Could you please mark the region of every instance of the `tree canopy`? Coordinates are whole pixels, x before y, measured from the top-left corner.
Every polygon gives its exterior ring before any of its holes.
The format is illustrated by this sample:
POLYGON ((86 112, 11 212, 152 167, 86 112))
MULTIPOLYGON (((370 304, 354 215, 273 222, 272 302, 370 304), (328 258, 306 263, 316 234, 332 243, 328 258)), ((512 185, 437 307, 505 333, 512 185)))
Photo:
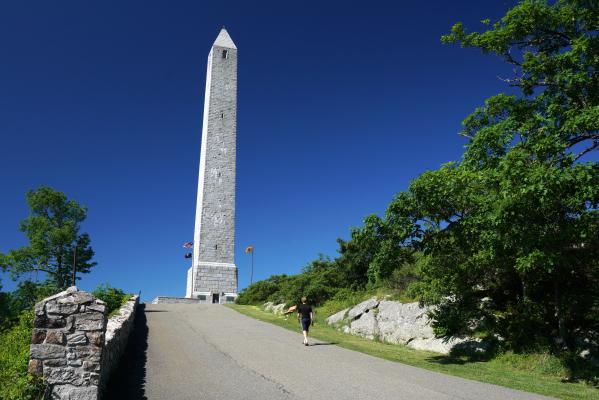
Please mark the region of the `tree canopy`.
POLYGON ((69 200, 66 195, 51 188, 43 186, 36 190, 27 192, 26 198, 30 211, 29 216, 21 222, 20 228, 26 235, 29 241, 28 245, 21 248, 12 250, 5 254, 0 253, 0 266, 16 278, 26 273, 39 271, 46 274, 47 279, 59 289, 64 289, 72 284, 72 271, 74 259, 77 274, 88 273, 97 264, 92 261, 94 252, 90 245, 91 241, 88 233, 80 233, 81 225, 87 215, 87 209, 73 200, 69 200))

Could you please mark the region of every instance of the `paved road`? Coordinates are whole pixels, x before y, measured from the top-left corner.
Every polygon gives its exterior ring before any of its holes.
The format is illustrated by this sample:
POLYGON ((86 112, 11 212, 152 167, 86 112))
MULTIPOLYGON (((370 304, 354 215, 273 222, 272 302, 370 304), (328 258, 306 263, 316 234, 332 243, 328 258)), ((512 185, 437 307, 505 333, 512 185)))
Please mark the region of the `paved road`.
MULTIPOLYGON (((147 330, 137 329, 136 345, 143 356, 137 356, 120 374, 121 384, 129 388, 129 393, 121 393, 122 398, 158 400, 164 399, 177 400, 208 399, 212 400, 327 399, 401 400, 406 399, 429 400, 459 399, 486 400, 526 399, 548 399, 540 396, 432 372, 384 360, 323 343, 304 348, 300 334, 249 318, 223 306, 214 305, 147 305, 140 318, 147 319, 147 330), (138 379, 138 385, 127 383, 127 379, 138 379), (147 346, 143 342, 147 333, 147 346)), ((111 400, 119 397, 109 394, 111 400)))

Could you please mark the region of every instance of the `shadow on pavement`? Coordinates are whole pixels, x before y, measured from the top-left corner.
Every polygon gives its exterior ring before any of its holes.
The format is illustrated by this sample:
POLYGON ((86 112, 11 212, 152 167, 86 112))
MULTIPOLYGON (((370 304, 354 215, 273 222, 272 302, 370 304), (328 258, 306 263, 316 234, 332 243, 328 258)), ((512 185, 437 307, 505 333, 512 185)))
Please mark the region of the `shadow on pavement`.
POLYGON ((140 304, 137 309, 134 324, 134 328, 129 339, 128 343, 118 368, 113 374, 105 389, 103 398, 113 400, 146 400, 145 391, 146 366, 148 341, 148 330, 145 312, 145 304, 140 304))
POLYGON ((320 342, 316 343, 311 343, 310 346, 320 346, 331 345, 335 345, 339 343, 337 342, 320 342))

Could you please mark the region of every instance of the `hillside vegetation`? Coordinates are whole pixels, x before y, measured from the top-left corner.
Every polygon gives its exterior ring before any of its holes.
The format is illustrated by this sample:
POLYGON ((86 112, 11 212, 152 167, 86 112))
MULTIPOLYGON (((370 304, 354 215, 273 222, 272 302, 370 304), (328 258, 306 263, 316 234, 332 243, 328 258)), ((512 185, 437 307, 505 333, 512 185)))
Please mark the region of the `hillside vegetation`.
POLYGON ((496 22, 482 20, 482 32, 470 31, 457 22, 441 42, 480 49, 484 54, 495 54, 512 67, 515 75, 503 79, 513 95, 501 93, 491 97, 464 119, 461 134, 468 140, 462 158, 416 177, 405 191, 397 193, 382 216, 368 215, 362 226, 351 229, 349 241, 340 239, 337 258, 320 257, 294 276, 278 275, 251 285, 239 294, 239 304, 255 304, 267 301, 295 303, 304 295, 317 305, 325 304, 332 310, 336 304, 350 303, 367 292, 384 291, 398 298, 411 299, 436 307, 432 315, 436 332, 441 335, 467 334, 501 339, 501 349, 518 353, 547 351, 558 357, 571 373, 570 379, 583 378, 596 383, 599 333, 599 164, 592 159, 599 144, 599 4, 596 0, 523 0, 496 22))

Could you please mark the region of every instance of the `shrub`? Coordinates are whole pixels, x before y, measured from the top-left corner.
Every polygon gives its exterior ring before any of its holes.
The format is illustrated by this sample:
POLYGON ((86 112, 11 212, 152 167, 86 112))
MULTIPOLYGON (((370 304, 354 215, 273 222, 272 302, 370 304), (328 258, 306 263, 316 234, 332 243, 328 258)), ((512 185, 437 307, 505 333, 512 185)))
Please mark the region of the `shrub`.
POLYGON ((32 324, 34 316, 33 310, 21 312, 17 324, 0 334, 0 399, 5 400, 30 400, 41 399, 43 396, 44 386, 41 379, 32 375, 27 372, 28 368, 29 352, 32 332, 32 324))
POLYGON ((266 302, 269 297, 279 290, 279 281, 285 277, 285 275, 280 275, 276 276, 272 276, 268 279, 256 282, 241 291, 236 301, 239 304, 258 304, 266 302))
POLYGON ((131 294, 126 294, 123 290, 116 288, 112 287, 108 283, 104 284, 100 284, 92 293, 95 297, 105 302, 107 308, 107 312, 109 316, 114 314, 123 305, 131 298, 131 294))

